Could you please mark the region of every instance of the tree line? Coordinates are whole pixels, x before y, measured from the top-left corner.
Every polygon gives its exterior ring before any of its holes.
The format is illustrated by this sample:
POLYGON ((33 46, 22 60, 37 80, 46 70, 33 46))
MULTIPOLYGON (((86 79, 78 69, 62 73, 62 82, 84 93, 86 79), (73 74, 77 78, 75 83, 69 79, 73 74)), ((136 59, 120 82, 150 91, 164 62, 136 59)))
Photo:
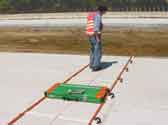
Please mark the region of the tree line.
POLYGON ((87 11, 95 9, 98 5, 107 5, 110 11, 167 11, 168 9, 168 0, 0 0, 0 13, 17 13, 36 12, 60 12, 79 11, 87 11))

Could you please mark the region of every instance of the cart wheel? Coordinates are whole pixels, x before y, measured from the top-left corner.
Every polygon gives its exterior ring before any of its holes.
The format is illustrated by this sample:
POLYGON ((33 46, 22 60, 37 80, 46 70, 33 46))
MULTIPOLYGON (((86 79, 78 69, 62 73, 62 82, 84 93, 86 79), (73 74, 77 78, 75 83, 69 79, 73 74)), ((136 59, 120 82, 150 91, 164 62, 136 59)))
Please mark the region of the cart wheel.
POLYGON ((101 124, 102 122, 100 117, 97 117, 95 118, 96 124, 101 124))
POLYGON ((115 98, 115 94, 114 93, 110 93, 109 95, 111 98, 111 99, 115 98))

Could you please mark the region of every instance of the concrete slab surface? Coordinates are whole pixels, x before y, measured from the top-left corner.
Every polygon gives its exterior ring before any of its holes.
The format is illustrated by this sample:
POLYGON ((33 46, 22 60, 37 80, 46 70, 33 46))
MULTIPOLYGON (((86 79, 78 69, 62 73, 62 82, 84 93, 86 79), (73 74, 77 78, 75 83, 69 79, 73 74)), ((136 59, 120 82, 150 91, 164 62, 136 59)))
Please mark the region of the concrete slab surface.
POLYGON ((131 67, 131 69, 129 73, 129 78, 127 79, 127 83, 122 85, 122 87, 117 88, 118 94, 116 98, 116 99, 113 103, 113 107, 111 107, 110 113, 108 116, 107 120, 105 120, 104 125, 108 125, 109 123, 117 125, 129 124, 130 125, 159 125, 157 124, 167 125, 168 123, 168 118, 167 120, 168 112, 168 83, 167 85, 168 80, 167 76, 168 70, 168 59, 150 58, 135 58, 134 63, 131 67))
MULTIPOLYGON (((88 63, 89 58, 88 56, 68 55, 46 54, 11 53, 0 53, 0 75, 1 73, 0 82, 0 96, 1 100, 0 109, 0 125, 5 125, 15 116, 29 106, 36 100, 43 96, 43 92, 56 82, 60 82, 63 81, 83 66, 88 63)), ((167 117, 168 113, 168 77, 166 77, 168 73, 168 58, 135 58, 133 64, 129 66, 129 72, 123 74, 124 82, 118 84, 113 91, 116 97, 112 100, 108 100, 104 107, 98 115, 103 121, 102 125, 121 125, 125 124, 134 125, 156 125, 160 124, 167 125, 168 123, 167 117)), ((68 125, 86 125, 99 105, 97 104, 64 101, 60 100, 46 99, 36 107, 15 123, 18 125, 68 125)), ((97 72, 93 72, 88 68, 72 79, 69 83, 76 84, 102 85, 106 85, 110 87, 125 64, 129 57, 108 56, 104 56, 102 60, 103 61, 104 69, 97 72)))

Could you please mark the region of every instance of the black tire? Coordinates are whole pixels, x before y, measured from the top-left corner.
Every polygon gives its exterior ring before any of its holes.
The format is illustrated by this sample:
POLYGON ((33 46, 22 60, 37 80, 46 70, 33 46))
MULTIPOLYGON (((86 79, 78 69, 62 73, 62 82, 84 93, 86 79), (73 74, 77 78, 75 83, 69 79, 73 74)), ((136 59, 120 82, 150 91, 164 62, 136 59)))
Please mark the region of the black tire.
POLYGON ((114 93, 110 93, 109 95, 111 98, 111 99, 115 98, 115 94, 114 93))
POLYGON ((99 117, 97 117, 95 118, 96 124, 101 124, 102 122, 101 118, 99 117))

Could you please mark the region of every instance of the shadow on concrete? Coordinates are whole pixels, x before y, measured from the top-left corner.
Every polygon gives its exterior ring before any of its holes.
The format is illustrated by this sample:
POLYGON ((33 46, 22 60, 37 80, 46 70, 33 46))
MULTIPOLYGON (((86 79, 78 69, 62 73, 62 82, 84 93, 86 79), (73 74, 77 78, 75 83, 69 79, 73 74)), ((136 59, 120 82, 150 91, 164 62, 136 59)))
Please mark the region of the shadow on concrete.
POLYGON ((112 66, 113 64, 117 64, 119 62, 117 61, 113 61, 111 62, 102 62, 101 65, 101 70, 107 69, 108 68, 112 66))

